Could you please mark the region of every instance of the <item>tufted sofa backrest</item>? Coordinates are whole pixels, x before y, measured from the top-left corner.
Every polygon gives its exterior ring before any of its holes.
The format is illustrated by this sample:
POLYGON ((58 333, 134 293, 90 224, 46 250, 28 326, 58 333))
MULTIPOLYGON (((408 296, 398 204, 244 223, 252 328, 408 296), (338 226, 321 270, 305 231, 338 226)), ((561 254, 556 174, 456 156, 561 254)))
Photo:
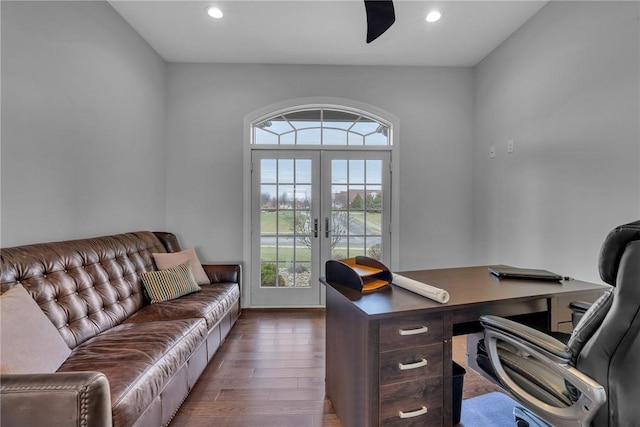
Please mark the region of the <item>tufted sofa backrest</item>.
POLYGON ((29 292, 59 331, 71 349, 101 332, 119 324, 142 307, 145 303, 142 285, 139 277, 140 273, 156 270, 151 253, 166 251, 162 243, 152 232, 136 232, 86 239, 47 243, 0 249, 0 291, 4 292, 19 282, 29 292))

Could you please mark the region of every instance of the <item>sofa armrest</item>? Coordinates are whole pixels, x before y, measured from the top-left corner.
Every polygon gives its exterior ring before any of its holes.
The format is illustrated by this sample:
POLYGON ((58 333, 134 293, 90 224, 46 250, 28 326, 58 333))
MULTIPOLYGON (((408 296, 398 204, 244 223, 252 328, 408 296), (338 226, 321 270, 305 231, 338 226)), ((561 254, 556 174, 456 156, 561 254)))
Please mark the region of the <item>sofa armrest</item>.
POLYGON ((225 282, 238 283, 240 286, 241 276, 241 264, 203 264, 203 267, 211 283, 221 283, 225 282))
POLYGON ((62 372, 47 374, 5 374, 0 377, 0 411, 2 415, 2 423, 8 426, 30 426, 34 427, 47 426, 74 427, 112 427, 112 413, 109 383, 104 374, 97 372, 62 372))
POLYGON ((178 252, 182 250, 175 234, 167 232, 153 232, 156 236, 161 242, 167 251, 171 253, 174 252, 178 252))

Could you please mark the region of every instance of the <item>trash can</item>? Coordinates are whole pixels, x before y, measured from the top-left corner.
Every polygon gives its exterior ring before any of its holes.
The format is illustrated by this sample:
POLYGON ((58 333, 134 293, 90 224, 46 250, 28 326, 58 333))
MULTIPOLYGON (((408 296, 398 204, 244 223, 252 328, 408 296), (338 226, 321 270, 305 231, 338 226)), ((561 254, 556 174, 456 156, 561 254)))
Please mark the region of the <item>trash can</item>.
POLYGON ((452 369, 452 376, 453 374, 452 383, 452 424, 459 424, 461 417, 461 411, 464 375, 466 374, 466 370, 461 366, 455 362, 453 362, 452 369))

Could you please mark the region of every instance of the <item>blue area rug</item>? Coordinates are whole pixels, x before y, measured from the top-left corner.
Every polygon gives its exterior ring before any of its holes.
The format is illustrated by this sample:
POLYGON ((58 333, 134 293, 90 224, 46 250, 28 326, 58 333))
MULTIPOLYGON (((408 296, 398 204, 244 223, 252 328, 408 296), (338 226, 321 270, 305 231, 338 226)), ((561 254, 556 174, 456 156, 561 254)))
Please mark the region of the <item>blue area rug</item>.
POLYGON ((513 410, 517 403, 507 395, 499 392, 493 392, 487 394, 464 400, 462 404, 461 421, 457 426, 472 427, 515 427, 516 425, 513 415, 513 410))

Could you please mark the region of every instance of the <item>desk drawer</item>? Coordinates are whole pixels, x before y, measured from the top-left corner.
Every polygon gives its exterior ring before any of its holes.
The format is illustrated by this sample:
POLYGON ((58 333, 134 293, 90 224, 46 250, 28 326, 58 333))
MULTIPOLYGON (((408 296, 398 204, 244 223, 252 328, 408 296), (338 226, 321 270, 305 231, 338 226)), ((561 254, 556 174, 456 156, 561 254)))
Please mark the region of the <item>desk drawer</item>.
POLYGON ((433 427, 442 426, 442 413, 443 391, 442 377, 412 381, 383 386, 380 390, 380 426, 399 426, 406 427, 411 426, 422 427, 426 426, 433 427))
POLYGON ((380 353, 380 384, 383 385, 395 382, 411 380, 417 377, 425 378, 429 377, 442 376, 443 343, 438 343, 430 345, 380 353))
POLYGON ((411 316, 405 316, 392 319, 385 319, 380 321, 380 351, 395 350, 394 349, 415 347, 438 342, 442 342, 443 332, 443 320, 441 315, 415 315, 411 316))

